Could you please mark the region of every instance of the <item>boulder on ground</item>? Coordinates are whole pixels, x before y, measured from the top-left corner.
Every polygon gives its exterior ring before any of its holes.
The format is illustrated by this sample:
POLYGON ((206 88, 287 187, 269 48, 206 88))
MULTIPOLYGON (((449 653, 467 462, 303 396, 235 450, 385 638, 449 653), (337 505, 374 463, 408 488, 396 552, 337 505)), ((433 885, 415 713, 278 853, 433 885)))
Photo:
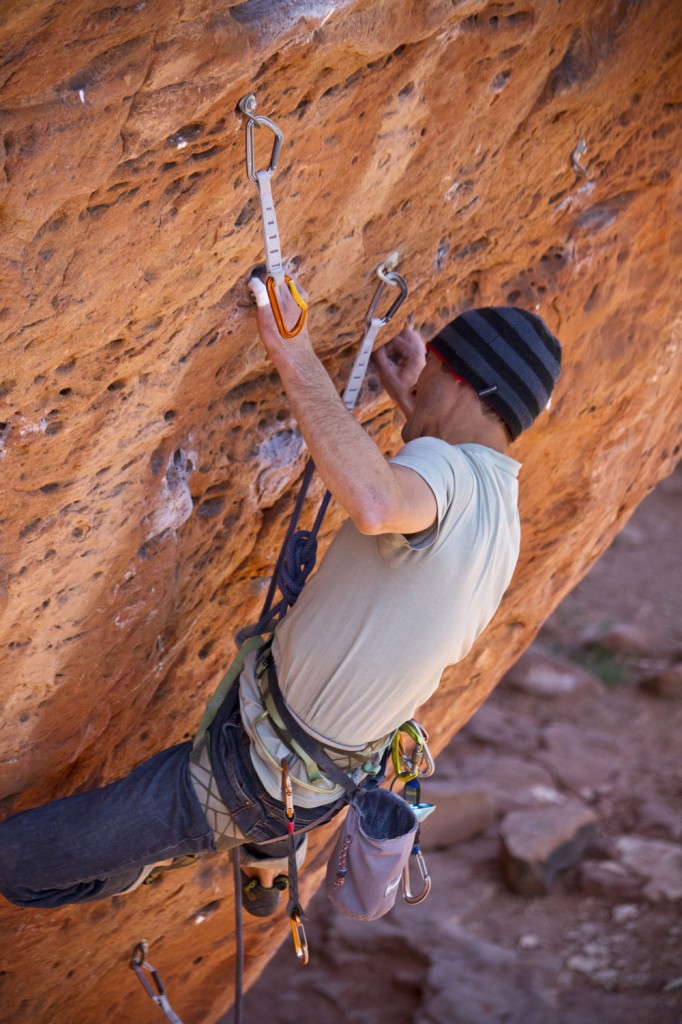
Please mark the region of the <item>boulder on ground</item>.
POLYGON ((599 694, 603 692, 603 685, 597 677, 588 671, 565 659, 545 651, 540 647, 535 645, 528 649, 503 678, 503 683, 531 696, 550 698, 599 694))
POLYGON ((662 671, 646 677, 641 680, 639 684, 640 688, 649 694, 667 700, 682 700, 682 661, 662 671))
POLYGON ((425 848, 448 847, 472 838, 484 831, 495 819, 497 806, 493 791, 488 788, 450 782, 429 782, 424 785, 423 797, 436 805, 436 811, 425 820, 421 827, 422 841, 425 848))
POLYGON ((643 895, 654 902, 665 900, 677 900, 682 898, 682 845, 655 839, 646 839, 635 836, 622 836, 615 842, 619 860, 626 869, 641 876, 644 881, 643 895))
POLYGON ((594 828, 597 818, 589 808, 577 801, 572 801, 562 806, 509 812, 503 820, 501 827, 501 864, 506 881, 515 892, 528 895, 538 895, 550 892, 559 873, 578 865, 594 837, 594 828))

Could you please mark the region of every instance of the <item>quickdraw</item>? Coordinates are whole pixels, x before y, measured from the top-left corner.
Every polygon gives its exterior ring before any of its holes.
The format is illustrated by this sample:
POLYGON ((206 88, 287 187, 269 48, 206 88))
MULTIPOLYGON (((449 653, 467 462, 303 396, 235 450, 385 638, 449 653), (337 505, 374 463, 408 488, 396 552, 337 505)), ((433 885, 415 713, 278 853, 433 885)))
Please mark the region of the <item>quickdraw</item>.
MULTIPOLYGON (((391 746, 391 753, 395 776, 391 784, 391 790, 399 782, 403 783, 403 798, 411 807, 419 824, 435 809, 435 805, 421 801, 420 778, 430 777, 435 772, 435 764, 428 746, 428 735, 415 720, 410 720, 402 724, 393 739, 391 746), (408 758, 404 745, 403 736, 408 736, 415 744, 411 754, 408 758)), ((417 904, 425 900, 431 889, 431 881, 420 845, 420 830, 418 826, 410 857, 402 872, 402 898, 409 904, 417 904), (419 893, 414 896, 411 890, 410 865, 413 856, 423 883, 419 893)))
POLYGON ((147 950, 147 943, 143 940, 135 945, 129 966, 133 969, 145 990, 151 999, 161 1010, 172 1024, 184 1024, 172 1008, 168 1000, 163 982, 155 968, 146 960, 147 950), (156 990, 151 986, 144 974, 144 970, 149 973, 156 990))
POLYGON ((269 118, 255 114, 256 99, 254 94, 248 94, 239 101, 238 108, 247 116, 246 127, 246 165, 248 178, 257 185, 261 207, 261 216, 265 247, 267 274, 266 285, 273 313, 280 335, 286 339, 292 339, 300 333, 306 322, 308 311, 308 303, 300 294, 292 278, 285 273, 282 259, 279 232, 271 186, 271 179, 276 170, 283 141, 283 134, 277 125, 269 118), (274 137, 269 166, 262 170, 256 170, 255 159, 254 133, 257 126, 265 127, 273 133, 274 137), (286 325, 277 294, 277 287, 286 285, 295 303, 301 311, 298 319, 292 328, 286 325))
MULTIPOLYGON (((420 828, 418 828, 415 837, 410 857, 402 872, 402 891, 403 899, 409 904, 414 905, 422 902, 429 894, 432 884, 420 846, 420 828), (421 890, 417 895, 412 895, 410 876, 410 859, 415 858, 422 882, 421 890)), ((405 784, 403 797, 412 808, 419 823, 435 809, 434 805, 421 802, 420 784, 418 778, 414 778, 405 784)))
POLYGON ((343 402, 348 411, 353 412, 367 368, 375 340, 381 328, 390 322, 408 295, 407 284, 403 276, 395 271, 399 256, 397 251, 392 253, 374 270, 379 278, 379 283, 367 311, 365 318, 365 331, 343 395, 343 402), (399 293, 386 313, 380 317, 375 315, 380 302, 387 287, 395 287, 399 289, 399 293))
POLYGON ((305 929, 302 920, 303 912, 299 902, 298 885, 298 875, 294 835, 295 817, 295 811, 293 799, 293 790, 287 758, 283 758, 281 763, 282 783, 282 798, 287 819, 289 855, 290 895, 287 909, 296 956, 301 965, 306 965, 309 961, 309 951, 305 929))

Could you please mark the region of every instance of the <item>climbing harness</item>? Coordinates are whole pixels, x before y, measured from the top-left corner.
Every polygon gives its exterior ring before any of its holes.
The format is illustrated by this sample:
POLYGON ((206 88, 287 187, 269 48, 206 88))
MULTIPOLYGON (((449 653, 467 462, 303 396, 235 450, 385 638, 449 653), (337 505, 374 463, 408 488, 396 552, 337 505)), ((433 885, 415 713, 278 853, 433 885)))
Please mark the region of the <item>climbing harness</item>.
POLYGON ((145 990, 152 1000, 162 1011, 172 1024, 184 1024, 172 1008, 168 1000, 163 982, 153 965, 147 961, 147 943, 143 939, 134 948, 129 967, 133 969, 145 990), (144 971, 148 972, 155 987, 154 989, 145 976, 144 971))
POLYGON ((254 94, 248 94, 239 101, 238 108, 247 116, 246 127, 246 165, 248 178, 257 185, 260 203, 267 272, 266 286, 272 310, 280 335, 286 339, 292 339, 300 333, 307 319, 308 304, 300 294, 294 281, 284 270, 281 251, 279 232, 271 186, 271 179, 276 170, 283 140, 283 133, 271 118, 255 114, 256 99, 254 94), (256 170, 255 157, 255 127, 265 127, 273 133, 274 137, 269 166, 265 169, 256 170), (287 328, 279 302, 276 288, 282 285, 286 285, 294 301, 301 311, 298 319, 292 328, 287 328))

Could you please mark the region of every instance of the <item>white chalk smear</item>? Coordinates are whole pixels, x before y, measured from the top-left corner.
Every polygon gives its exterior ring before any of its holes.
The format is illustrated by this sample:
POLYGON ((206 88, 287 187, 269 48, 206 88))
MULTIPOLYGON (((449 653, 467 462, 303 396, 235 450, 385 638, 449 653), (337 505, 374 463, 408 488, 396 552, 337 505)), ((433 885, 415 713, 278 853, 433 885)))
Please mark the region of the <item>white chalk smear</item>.
POLYGON ((80 89, 78 94, 81 102, 84 105, 86 101, 85 97, 85 93, 83 89, 80 89))
POLYGON ((270 305, 269 298, 265 284, 260 278, 254 276, 249 279, 248 283, 256 302, 257 306, 262 307, 270 305))

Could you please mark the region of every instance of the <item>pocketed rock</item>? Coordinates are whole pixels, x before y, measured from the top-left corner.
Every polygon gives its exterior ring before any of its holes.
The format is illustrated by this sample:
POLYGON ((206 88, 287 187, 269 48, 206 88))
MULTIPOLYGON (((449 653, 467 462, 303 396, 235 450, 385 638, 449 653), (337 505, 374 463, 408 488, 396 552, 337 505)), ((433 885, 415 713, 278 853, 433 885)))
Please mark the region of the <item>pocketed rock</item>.
POLYGON ((591 673, 560 657, 549 653, 534 645, 525 652, 503 679, 503 683, 531 696, 546 698, 555 698, 569 696, 590 696, 602 693, 604 689, 598 678, 591 673))
POLYGON ((642 679, 639 684, 640 688, 645 692, 653 696, 667 700, 682 700, 682 662, 665 670, 642 679))
POLYGON ((633 836, 622 836, 615 842, 619 859, 626 869, 639 875, 644 879, 643 895, 654 902, 665 900, 674 901, 682 898, 682 846, 679 844, 633 836))
POLYGON ((423 786, 423 798, 436 805, 436 810, 424 822, 421 827, 422 843, 425 849, 447 847, 466 841, 486 830, 495 819, 497 805, 492 791, 482 787, 474 787, 443 782, 429 783, 423 786))
POLYGON ((503 820, 500 831, 502 843, 501 864, 506 881, 515 892, 527 895, 538 895, 550 892, 559 873, 577 865, 594 838, 594 828, 597 818, 590 809, 575 801, 559 807, 510 812, 503 820))

